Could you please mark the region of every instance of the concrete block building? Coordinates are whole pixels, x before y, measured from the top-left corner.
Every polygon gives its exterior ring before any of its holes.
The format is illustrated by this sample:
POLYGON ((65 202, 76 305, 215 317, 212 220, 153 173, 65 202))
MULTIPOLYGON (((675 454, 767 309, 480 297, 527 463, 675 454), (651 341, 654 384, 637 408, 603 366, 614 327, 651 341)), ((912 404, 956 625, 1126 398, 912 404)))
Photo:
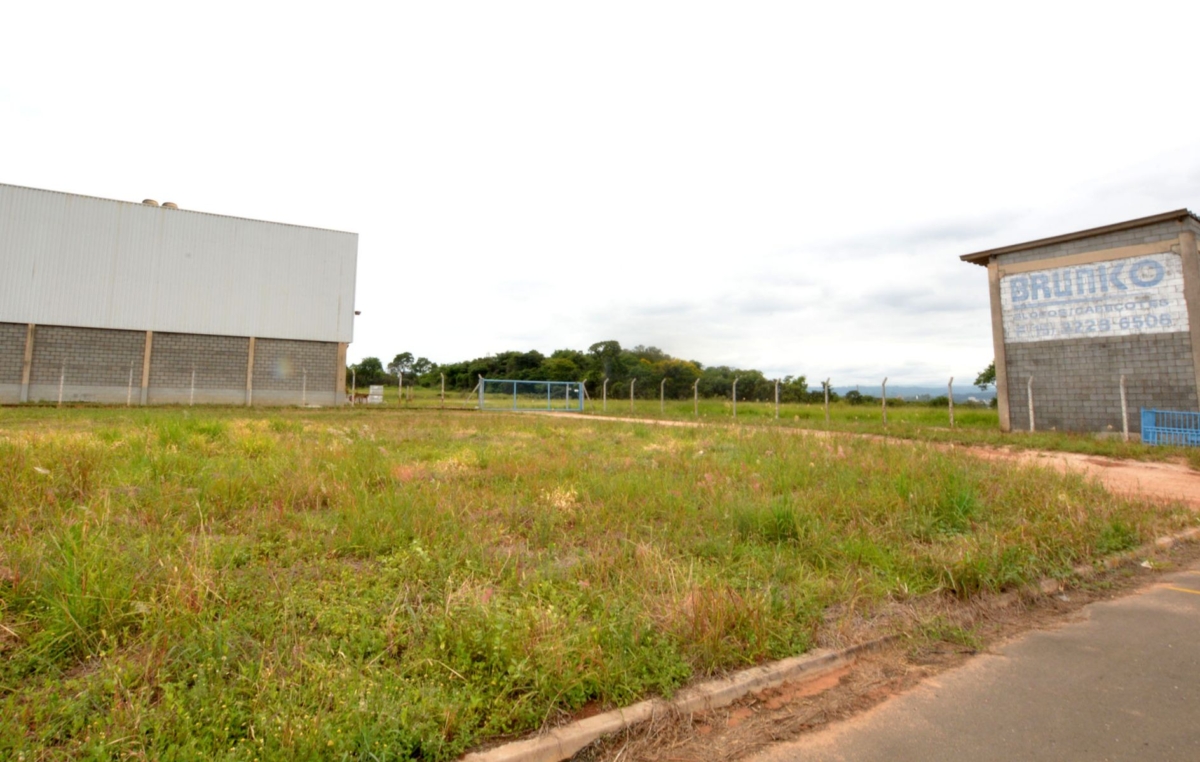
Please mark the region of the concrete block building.
POLYGON ((1191 329, 1200 322, 1200 257, 1197 250, 1200 218, 1186 209, 965 255, 962 260, 988 268, 1000 425, 1004 431, 1030 428, 1030 391, 1037 430, 1122 431, 1121 376, 1125 378, 1129 431, 1140 432, 1139 408, 1197 411, 1200 373, 1200 335, 1191 329))
POLYGON ((357 234, 196 212, 150 201, 134 203, 0 184, 0 403, 65 400, 120 404, 337 405, 344 400, 346 350, 353 332, 357 234))

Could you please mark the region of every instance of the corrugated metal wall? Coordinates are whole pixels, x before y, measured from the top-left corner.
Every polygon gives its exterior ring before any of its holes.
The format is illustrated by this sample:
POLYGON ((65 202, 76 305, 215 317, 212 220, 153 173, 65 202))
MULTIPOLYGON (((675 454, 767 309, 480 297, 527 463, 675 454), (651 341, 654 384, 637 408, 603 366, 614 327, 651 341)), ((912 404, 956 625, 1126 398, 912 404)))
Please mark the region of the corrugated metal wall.
POLYGON ((163 208, 0 184, 0 322, 24 323, 339 342, 352 342, 357 244, 356 234, 163 208))

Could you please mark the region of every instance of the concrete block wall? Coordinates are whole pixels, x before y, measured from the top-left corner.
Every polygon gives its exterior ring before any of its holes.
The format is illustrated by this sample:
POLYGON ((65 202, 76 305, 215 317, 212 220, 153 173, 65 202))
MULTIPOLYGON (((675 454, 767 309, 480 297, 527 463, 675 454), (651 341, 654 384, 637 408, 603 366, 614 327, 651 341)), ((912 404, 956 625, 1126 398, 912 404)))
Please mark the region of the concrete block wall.
POLYGON ((19 401, 27 328, 26 324, 0 323, 0 404, 10 404, 19 401))
POLYGON ((1177 238, 1183 228, 1175 221, 1168 221, 1153 225, 1097 236, 1034 248, 1000 255, 998 258, 1001 265, 1005 265, 1049 259, 1086 252, 1171 240, 1177 238))
POLYGON ((1015 431, 1027 431, 1029 427, 1027 381, 1033 375, 1034 411, 1037 430, 1122 431, 1119 383, 1120 374, 1126 375, 1126 393, 1130 432, 1140 433, 1140 406, 1195 411, 1198 403, 1190 336, 1186 331, 1176 333, 1015 343, 1006 344, 1007 370, 1011 427, 1015 431))
POLYGON ((253 375, 254 399, 255 404, 298 404, 303 393, 309 404, 336 405, 336 375, 344 370, 338 368, 338 347, 337 343, 268 339, 257 339, 256 343, 253 375))
MULTIPOLYGON (((52 402, 58 399, 60 377, 65 369, 63 400, 67 402, 90 402, 137 405, 141 402, 146 332, 43 325, 35 326, 29 395, 29 402, 52 402)), ((195 403, 245 405, 250 338, 189 334, 154 333, 152 343, 146 400, 151 404, 188 404, 192 397, 192 372, 195 367, 195 403)), ((337 379, 343 372, 338 343, 256 339, 252 402, 257 405, 338 404, 337 379)), ((19 403, 27 330, 27 324, 0 323, 0 404, 19 403)))
POLYGON ((249 354, 249 338, 239 337, 169 333, 155 333, 153 337, 150 368, 148 401, 152 404, 186 404, 193 400, 192 382, 194 369, 194 402, 204 404, 244 404, 249 354))
POLYGON ((35 331, 29 393, 29 401, 57 401, 61 377, 63 384, 63 401, 125 403, 129 395, 130 378, 132 373, 134 402, 140 388, 145 342, 145 332, 58 326, 37 325, 35 331))

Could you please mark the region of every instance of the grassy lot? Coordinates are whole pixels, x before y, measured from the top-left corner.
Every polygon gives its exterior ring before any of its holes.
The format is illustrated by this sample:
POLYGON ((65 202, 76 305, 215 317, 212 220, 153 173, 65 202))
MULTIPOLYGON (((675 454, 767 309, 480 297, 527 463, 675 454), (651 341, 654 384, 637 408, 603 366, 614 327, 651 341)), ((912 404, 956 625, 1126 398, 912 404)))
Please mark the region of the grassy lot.
POLYGON ((820 440, 765 427, 684 429, 532 416, 366 410, 318 411, 43 409, 0 409, 0 759, 449 759, 486 739, 533 730, 593 703, 615 706, 674 689, 697 677, 805 651, 830 610, 846 616, 884 601, 934 594, 966 597, 1019 584, 1134 545, 1193 520, 1182 507, 1151 507, 1112 496, 1079 478, 978 460, 926 446, 846 437, 820 440))
MULTIPOLYGON (((775 418, 774 403, 738 401, 736 422, 743 425, 760 425, 886 435, 902 438, 973 445, 997 446, 1069 452, 1142 460, 1181 460, 1200 470, 1200 450, 1193 448, 1153 446, 1121 441, 1117 432, 1103 439, 1092 434, 1051 431, 1001 433, 999 427, 997 411, 990 408, 959 405, 955 407, 955 428, 949 428, 949 410, 915 403, 889 404, 887 426, 883 424, 880 403, 855 406, 841 402, 830 405, 830 422, 826 423, 824 405, 781 404, 779 420, 775 418)), ((606 411, 600 400, 587 401, 586 413, 612 416, 727 423, 734 422, 731 399, 702 399, 695 408, 692 400, 666 402, 661 407, 658 400, 635 400, 631 407, 629 398, 609 397, 606 411)), ((437 408, 443 404, 436 389, 406 388, 405 400, 400 401, 395 387, 387 389, 387 407, 415 410, 437 408)), ((475 409, 478 398, 460 393, 447 393, 444 405, 448 409, 475 409)), ((505 402, 496 394, 497 407, 503 408, 505 402)))

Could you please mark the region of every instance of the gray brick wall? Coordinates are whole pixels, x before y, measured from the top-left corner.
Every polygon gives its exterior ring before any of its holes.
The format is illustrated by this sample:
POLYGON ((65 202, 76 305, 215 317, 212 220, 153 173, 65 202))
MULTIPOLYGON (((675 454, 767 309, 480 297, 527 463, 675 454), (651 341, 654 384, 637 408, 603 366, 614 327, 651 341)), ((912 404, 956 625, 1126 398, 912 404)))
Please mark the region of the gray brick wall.
MULTIPOLYGON (((1150 243, 1177 238, 1182 229, 1179 223, 1174 220, 1144 227, 1025 250, 999 256, 998 261, 1002 265, 1049 259, 1078 253, 1150 243)), ((1200 232, 1200 227, 1190 220, 1191 229, 1200 232)))
POLYGON ((195 386, 197 390, 229 390, 244 394, 248 360, 249 338, 191 334, 155 333, 153 339, 150 372, 150 389, 191 389, 193 368, 195 371, 195 386))
POLYGON ((20 384, 22 373, 27 326, 24 324, 0 323, 0 384, 20 384))
POLYGON ((134 386, 140 386, 145 340, 145 332, 39 325, 35 329, 31 384, 42 385, 58 385, 64 364, 67 384, 74 386, 127 387, 130 369, 134 370, 134 386))
POLYGON ((1198 402, 1189 332, 1005 344, 1011 422, 1012 430, 1028 430, 1027 380, 1033 376, 1035 422, 1039 430, 1120 431, 1122 427, 1118 377, 1125 373, 1130 432, 1140 432, 1139 407, 1154 407, 1178 410, 1198 410, 1198 402))
POLYGON ((307 390, 309 394, 335 393, 338 347, 337 343, 271 339, 258 339, 256 343, 253 382, 254 391, 275 392, 289 391, 300 392, 304 383, 304 371, 307 370, 307 390))

